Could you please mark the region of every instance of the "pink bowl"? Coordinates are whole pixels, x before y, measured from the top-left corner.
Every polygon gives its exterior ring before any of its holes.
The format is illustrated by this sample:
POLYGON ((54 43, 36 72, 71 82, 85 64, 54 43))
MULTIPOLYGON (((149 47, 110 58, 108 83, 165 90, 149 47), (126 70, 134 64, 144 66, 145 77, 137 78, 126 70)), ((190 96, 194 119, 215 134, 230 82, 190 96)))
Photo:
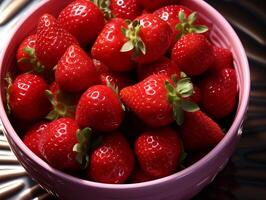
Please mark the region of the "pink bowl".
POLYGON ((116 185, 97 183, 80 179, 69 175, 55 169, 50 166, 35 155, 25 146, 13 128, 4 109, 5 89, 6 84, 4 80, 7 71, 14 71, 15 65, 15 53, 19 44, 27 35, 35 30, 37 21, 40 16, 46 12, 57 15, 61 9, 67 5, 70 1, 44 0, 32 11, 25 16, 11 35, 7 45, 3 51, 0 59, 1 89, 0 114, 6 136, 13 151, 21 163, 31 176, 44 188, 49 192, 62 199, 77 199, 81 200, 90 198, 91 199, 106 200, 110 199, 145 200, 167 200, 188 199, 192 197, 204 188, 209 183, 213 180, 217 173, 223 169, 236 147, 242 133, 241 128, 247 108, 250 89, 250 73, 247 58, 241 42, 232 28, 228 23, 217 11, 202 0, 181 0, 180 3, 187 6, 193 10, 198 11, 203 18, 212 25, 211 40, 217 45, 231 49, 234 57, 235 67, 237 74, 239 90, 239 103, 235 118, 231 127, 222 141, 210 152, 200 160, 191 166, 179 172, 167 177, 148 182, 133 184, 116 185))

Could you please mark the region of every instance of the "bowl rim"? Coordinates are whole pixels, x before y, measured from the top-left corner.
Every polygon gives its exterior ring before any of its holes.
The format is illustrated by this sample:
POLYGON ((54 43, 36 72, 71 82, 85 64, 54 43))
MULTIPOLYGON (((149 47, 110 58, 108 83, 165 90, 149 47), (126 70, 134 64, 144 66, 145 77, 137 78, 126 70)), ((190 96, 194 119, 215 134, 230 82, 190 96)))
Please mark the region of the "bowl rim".
MULTIPOLYGON (((197 162, 186 168, 169 176, 154 180, 141 183, 123 184, 112 184, 100 183, 75 177, 71 175, 65 173, 52 167, 36 155, 23 143, 21 139, 13 128, 9 120, 4 107, 2 99, 2 95, 0 95, 0 116, 2 123, 3 127, 3 131, 5 135, 9 135, 12 139, 17 145, 21 151, 31 158, 43 168, 48 171, 52 174, 73 183, 80 184, 90 187, 117 190, 132 189, 148 187, 172 181, 173 180, 181 178, 196 171, 196 169, 203 167, 205 163, 214 158, 216 154, 224 148, 232 139, 235 134, 238 134, 236 130, 240 127, 243 121, 246 112, 248 107, 250 88, 250 71, 248 62, 246 54, 242 44, 240 40, 235 32, 231 26, 219 12, 214 8, 207 3, 202 0, 198 1, 192 0, 217 17, 224 25, 227 30, 231 34, 234 39, 235 44, 239 47, 240 55, 241 55, 240 60, 244 63, 242 67, 243 71, 243 89, 242 100, 239 104, 234 120, 230 128, 220 143, 216 145, 213 149, 197 162)), ((2 66, 5 54, 11 41, 13 37, 16 32, 20 27, 29 17, 43 6, 51 0, 44 0, 36 5, 33 9, 23 16, 23 19, 18 22, 12 33, 9 37, 1 53, 0 60, 0 75, 2 76, 3 71, 1 66, 2 66)))

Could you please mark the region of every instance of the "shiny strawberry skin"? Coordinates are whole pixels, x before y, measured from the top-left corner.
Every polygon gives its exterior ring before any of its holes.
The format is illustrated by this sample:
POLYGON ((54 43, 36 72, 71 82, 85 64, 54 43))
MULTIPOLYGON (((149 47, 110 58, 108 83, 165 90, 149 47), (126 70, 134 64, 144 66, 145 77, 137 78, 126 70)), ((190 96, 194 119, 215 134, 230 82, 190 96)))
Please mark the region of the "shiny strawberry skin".
POLYGON ((148 10, 152 10, 151 11, 158 9, 163 6, 168 5, 174 4, 178 3, 178 0, 155 0, 157 1, 151 0, 137 0, 137 3, 144 8, 148 10))
POLYGON ((65 52, 68 47, 73 44, 78 44, 77 40, 59 24, 53 16, 48 14, 45 14, 40 17, 37 28, 36 52, 36 55, 41 64, 44 65, 46 70, 48 70, 54 67, 65 52))
POLYGON ((171 75, 176 75, 177 80, 179 80, 180 74, 180 70, 176 64, 171 60, 166 57, 163 57, 157 61, 153 63, 147 64, 143 64, 138 66, 138 80, 142 80, 149 76, 153 74, 159 74, 168 76, 170 78, 173 76, 171 75))
POLYGON ((177 170, 180 161, 182 150, 181 145, 181 141, 177 134, 173 129, 169 128, 162 128, 155 131, 151 131, 142 133, 137 139, 135 143, 135 151, 140 164, 143 170, 150 175, 158 178, 160 177, 164 177, 173 173, 177 170))
POLYGON ((204 35, 200 34, 192 33, 193 34, 188 34, 179 39, 173 48, 171 57, 173 61, 175 61, 182 71, 184 71, 187 75, 192 76, 197 76, 202 74, 210 68, 214 62, 213 49, 211 44, 204 35))
POLYGON ((21 119, 28 120, 35 120, 43 117, 49 112, 50 108, 50 104, 45 94, 45 90, 48 89, 48 86, 44 79, 37 75, 28 73, 26 74, 22 74, 16 77, 10 89, 9 94, 10 96, 9 101, 12 113, 17 117, 21 119))
POLYGON ((134 155, 128 143, 123 135, 119 132, 114 132, 104 136, 103 140, 101 145, 92 152, 90 159, 90 163, 88 171, 88 176, 93 180, 99 182, 105 183, 120 184, 126 181, 133 169, 134 165, 134 155))
POLYGON ((161 58, 165 54, 169 47, 171 43, 172 37, 172 31, 169 25, 164 21, 155 15, 151 14, 144 14, 135 19, 140 21, 141 28, 139 34, 139 36, 142 40, 145 45, 146 49, 146 55, 142 54, 136 57, 134 57, 134 61, 135 61, 140 64, 152 63, 153 62, 161 58))
POLYGON ((211 148, 218 144, 222 139, 224 135, 219 125, 204 113, 201 111, 197 111, 195 112, 185 112, 184 118, 184 122, 181 127, 180 131, 182 136, 184 145, 184 149, 187 151, 197 151, 206 149, 211 148))
POLYGON ((201 81, 200 86, 202 97, 201 105, 205 112, 212 116, 216 118, 223 118, 229 115, 233 110, 237 100, 237 80, 235 70, 230 68, 226 68, 218 71, 213 72, 209 74, 201 81))
POLYGON ((63 91, 72 92, 77 92, 84 91, 91 86, 96 84, 99 83, 100 79, 97 72, 95 67, 90 57, 87 56, 86 52, 83 51, 79 46, 75 45, 71 45, 67 50, 63 56, 62 56, 57 65, 55 72, 55 79, 59 86, 63 91))
POLYGON ((91 87, 86 91, 84 92, 79 101, 76 110, 76 120, 80 127, 89 127, 96 130, 103 131, 111 131, 119 127, 123 119, 124 113, 118 95, 110 88, 106 86, 102 85, 96 85, 91 87))
POLYGON ((85 47, 88 43, 89 44, 93 43, 104 26, 105 22, 103 14, 99 8, 96 5, 89 1, 83 0, 76 0, 70 4, 59 13, 58 20, 59 24, 66 30, 70 32, 79 41, 80 45, 85 47))
POLYGON ((18 49, 17 52, 16 56, 18 68, 20 72, 25 72, 33 70, 34 66, 34 63, 26 62, 20 62, 21 59, 28 59, 30 61, 31 58, 29 54, 28 54, 23 50, 26 48, 31 48, 35 49, 35 47, 37 36, 35 33, 34 35, 30 35, 23 40, 18 49))
POLYGON ((157 127, 167 125, 174 121, 173 114, 173 109, 172 105, 168 102, 167 95, 167 91, 165 87, 165 81, 167 80, 171 82, 167 76, 163 75, 151 75, 142 81, 132 86, 127 87, 121 90, 120 95, 123 103, 141 119, 148 125, 153 127, 157 127))
POLYGON ((73 146, 78 142, 76 137, 76 133, 78 129, 78 125, 73 119, 67 118, 60 118, 53 121, 48 124, 44 132, 40 142, 39 146, 41 153, 48 163, 49 163, 54 167, 61 170, 69 171, 74 170, 82 168, 77 161, 76 158, 77 153, 73 151, 73 146))
POLYGON ((110 8, 113 16, 120 18, 132 20, 134 19, 141 14, 141 9, 137 3, 137 0, 111 0, 110 8))
POLYGON ((126 28, 128 26, 127 25, 123 19, 119 18, 114 18, 106 24, 101 33, 100 33, 93 46, 91 52, 92 57, 102 62, 108 66, 112 71, 128 71, 132 69, 133 67, 133 63, 131 59, 132 53, 132 51, 126 52, 121 52, 120 50, 124 43, 128 42, 126 38, 123 34, 121 30, 122 27, 126 28))
POLYGON ((218 47, 214 46, 213 47, 214 59, 213 68, 214 68, 219 71, 220 70, 226 68, 232 68, 233 66, 233 57, 232 52, 228 49, 218 47))
POLYGON ((150 181, 155 179, 156 178, 147 173, 143 170, 142 171, 141 167, 137 166, 133 171, 131 176, 130 177, 130 182, 133 183, 138 183, 143 182, 150 181))
POLYGON ((46 122, 39 122, 31 127, 25 134, 23 138, 23 141, 26 146, 35 154, 39 157, 43 159, 43 157, 39 148, 39 144, 44 132, 46 128, 48 123, 46 122))

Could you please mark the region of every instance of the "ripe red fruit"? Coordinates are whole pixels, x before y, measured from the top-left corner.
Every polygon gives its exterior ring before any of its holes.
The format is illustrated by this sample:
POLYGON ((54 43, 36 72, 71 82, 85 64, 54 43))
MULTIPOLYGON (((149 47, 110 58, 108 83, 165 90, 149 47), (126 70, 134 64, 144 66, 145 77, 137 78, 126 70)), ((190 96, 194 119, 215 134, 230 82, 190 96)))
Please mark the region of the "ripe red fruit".
POLYGON ((136 18, 130 25, 129 23, 128 30, 124 29, 123 32, 127 39, 127 41, 120 50, 123 52, 129 52, 134 51, 133 60, 139 63, 150 63, 155 61, 161 58, 165 54, 169 47, 172 39, 172 31, 169 25, 158 17, 152 14, 144 14, 136 18))
POLYGON ((37 37, 37 36, 35 33, 34 35, 30 35, 23 40, 19 47, 17 51, 16 57, 19 71, 22 72, 26 72, 34 70, 36 67, 37 61, 35 56, 34 58, 35 45, 37 37))
POLYGON ((228 49, 218 47, 214 46, 213 47, 214 59, 213 68, 219 71, 220 70, 226 68, 232 68, 233 66, 233 57, 232 52, 228 49))
POLYGON ((91 87, 86 91, 84 92, 79 101, 76 110, 76 120, 79 126, 84 127, 88 126, 93 129, 101 131, 111 131, 119 127, 123 119, 124 113, 121 103, 117 94, 110 87, 102 85, 96 85, 91 87))
POLYGON ((192 96, 189 97, 191 101, 197 104, 199 104, 201 100, 201 92, 199 88, 200 87, 198 87, 194 85, 193 86, 193 92, 192 96))
POLYGON ((133 171, 130 178, 130 182, 133 183, 138 183, 143 182, 150 181, 155 179, 156 178, 152 176, 147 173, 138 166, 133 170, 133 171))
POLYGON ((178 3, 178 0, 155 0, 157 1, 151 0, 137 0, 137 3, 144 8, 148 10, 154 10, 166 5, 169 5, 178 3))
POLYGON ((37 28, 37 36, 36 45, 35 52, 36 50, 36 55, 41 64, 44 65, 46 70, 48 70, 54 67, 58 62, 61 57, 65 52, 68 47, 73 44, 78 44, 77 40, 68 32, 64 29, 61 26, 52 15, 46 14, 45 14, 40 17, 37 28))
POLYGON ((218 124, 201 111, 197 111, 195 112, 185 112, 184 119, 185 117, 184 122, 181 126, 181 129, 180 129, 183 140, 184 145, 184 149, 187 151, 197 151, 207 149, 211 147, 213 147, 221 141, 224 136, 224 135, 221 129, 218 124))
POLYGON ((178 5, 170 5, 161 8, 152 13, 159 17, 163 20, 167 22, 171 28, 173 32, 173 37, 171 46, 171 50, 177 40, 186 34, 191 33, 204 33, 208 31, 208 27, 203 25, 199 25, 203 22, 197 17, 197 13, 184 6, 178 5))
POLYGON ((93 180, 98 182, 107 183, 119 184, 125 182, 131 173, 133 169, 134 165, 134 155, 128 143, 122 134, 118 132, 114 132, 104 136, 103 140, 101 145, 92 152, 90 159, 90 164, 88 170, 88 176, 93 180))
POLYGON ((110 0, 110 8, 112 15, 118 18, 120 18, 132 20, 134 19, 141 14, 141 9, 137 3, 136 0, 110 0))
MULTIPOLYGON (((61 118, 56 120, 49 123, 46 128, 41 139, 39 147, 42 155, 47 161, 49 163, 54 167, 61 170, 72 170, 81 169, 82 165, 78 162, 77 157, 79 154, 73 150, 74 146, 79 142, 77 138, 78 130, 78 126, 74 120, 70 118, 61 118)), ((86 143, 86 139, 82 142, 86 143)))
POLYGON ((160 74, 168 76, 170 78, 173 76, 171 75, 176 75, 176 79, 179 80, 180 76, 180 70, 176 64, 175 63, 175 62, 165 57, 163 57, 157 61, 153 63, 147 64, 142 64, 138 66, 138 80, 142 80, 149 76, 153 74, 160 74))
POLYGON ((44 158, 43 157, 40 151, 39 146, 40 141, 42 136, 43 136, 43 132, 44 132, 46 128, 48 123, 46 122, 39 122, 31 127, 25 134, 23 138, 23 141, 26 146, 35 154, 39 157, 42 158, 44 158))
POLYGON ((47 90, 48 86, 46 82, 40 76, 28 73, 26 74, 22 74, 17 76, 13 83, 9 79, 8 98, 9 104, 12 112, 15 116, 21 119, 28 120, 35 120, 43 117, 49 112, 50 108, 50 104, 48 99, 45 94, 45 90, 47 90))
POLYGON ((200 75, 209 69, 213 63, 214 62, 213 49, 211 44, 204 35, 200 34, 192 33, 193 34, 188 34, 179 39, 173 48, 171 57, 173 61, 175 61, 182 71, 184 71, 187 75, 192 76, 196 76, 200 75))
POLYGON ((55 79, 59 86, 63 91, 70 92, 78 92, 86 90, 89 87, 96 84, 100 81, 98 74, 92 61, 88 56, 79 46, 75 45, 71 45, 66 51, 59 61, 56 68, 55 73, 55 79))
POLYGON ((79 42, 81 46, 85 46, 90 43, 94 42, 100 32, 104 26, 105 22, 103 14, 99 8, 91 2, 86 0, 77 0, 71 3, 61 11, 58 17, 58 21, 61 26, 66 30, 70 32, 79 42))
POLYGON ((143 170, 150 175, 156 177, 163 177, 169 175, 173 173, 177 170, 181 157, 182 150, 182 146, 181 141, 175 131, 169 128, 163 128, 155 131, 151 131, 142 133, 137 139, 135 143, 135 151, 140 164, 143 170))
POLYGON ((131 59, 132 53, 131 51, 127 52, 121 52, 120 50, 123 45, 123 44, 127 42, 126 38, 121 31, 122 28, 127 28, 127 24, 126 23, 123 19, 119 18, 115 18, 108 22, 103 29, 96 40, 96 41, 93 46, 91 52, 92 57, 102 62, 107 65, 110 70, 115 71, 128 71, 132 69, 134 65, 131 59))
POLYGON ((121 90, 120 95, 122 100, 126 106, 148 125, 154 127, 158 127, 167 125, 171 123, 176 120, 178 124, 182 123, 182 110, 193 112, 199 108, 196 105, 188 100, 184 99, 191 96, 193 91, 193 86, 189 78, 183 77, 179 80, 174 79, 174 81, 171 81, 170 78, 164 75, 151 75, 142 81, 132 86, 127 87, 121 90))
POLYGON ((237 80, 235 70, 230 68, 226 68, 218 71, 213 72, 209 74, 201 81, 200 86, 202 96, 201 101, 202 109, 207 113, 212 116, 216 118, 222 118, 228 116, 233 110, 236 103, 237 95, 237 80))

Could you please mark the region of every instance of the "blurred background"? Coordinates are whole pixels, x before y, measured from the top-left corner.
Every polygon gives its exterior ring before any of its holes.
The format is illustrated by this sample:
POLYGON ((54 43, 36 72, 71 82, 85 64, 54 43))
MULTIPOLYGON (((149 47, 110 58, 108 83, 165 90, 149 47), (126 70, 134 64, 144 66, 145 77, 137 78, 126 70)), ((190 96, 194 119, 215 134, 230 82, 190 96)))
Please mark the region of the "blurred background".
MULTIPOLYGON (((211 199, 220 200, 266 200, 266 7, 265 0, 205 0, 220 12, 231 24, 240 38, 245 48, 249 61, 250 66, 252 83, 249 109, 243 131, 243 136, 235 153, 226 167, 207 188, 206 188, 193 200, 207 200, 211 199)), ((0 199, 12 200, 19 199, 27 200, 32 199, 52 199, 34 182, 28 178, 26 173, 9 150, 7 143, 1 132, 0 137, 0 199)), ((10 32, 22 15, 42 0, 0 0, 0 54, 10 32), (9 10, 13 15, 8 16, 9 4, 17 2, 20 8, 9 10)))

